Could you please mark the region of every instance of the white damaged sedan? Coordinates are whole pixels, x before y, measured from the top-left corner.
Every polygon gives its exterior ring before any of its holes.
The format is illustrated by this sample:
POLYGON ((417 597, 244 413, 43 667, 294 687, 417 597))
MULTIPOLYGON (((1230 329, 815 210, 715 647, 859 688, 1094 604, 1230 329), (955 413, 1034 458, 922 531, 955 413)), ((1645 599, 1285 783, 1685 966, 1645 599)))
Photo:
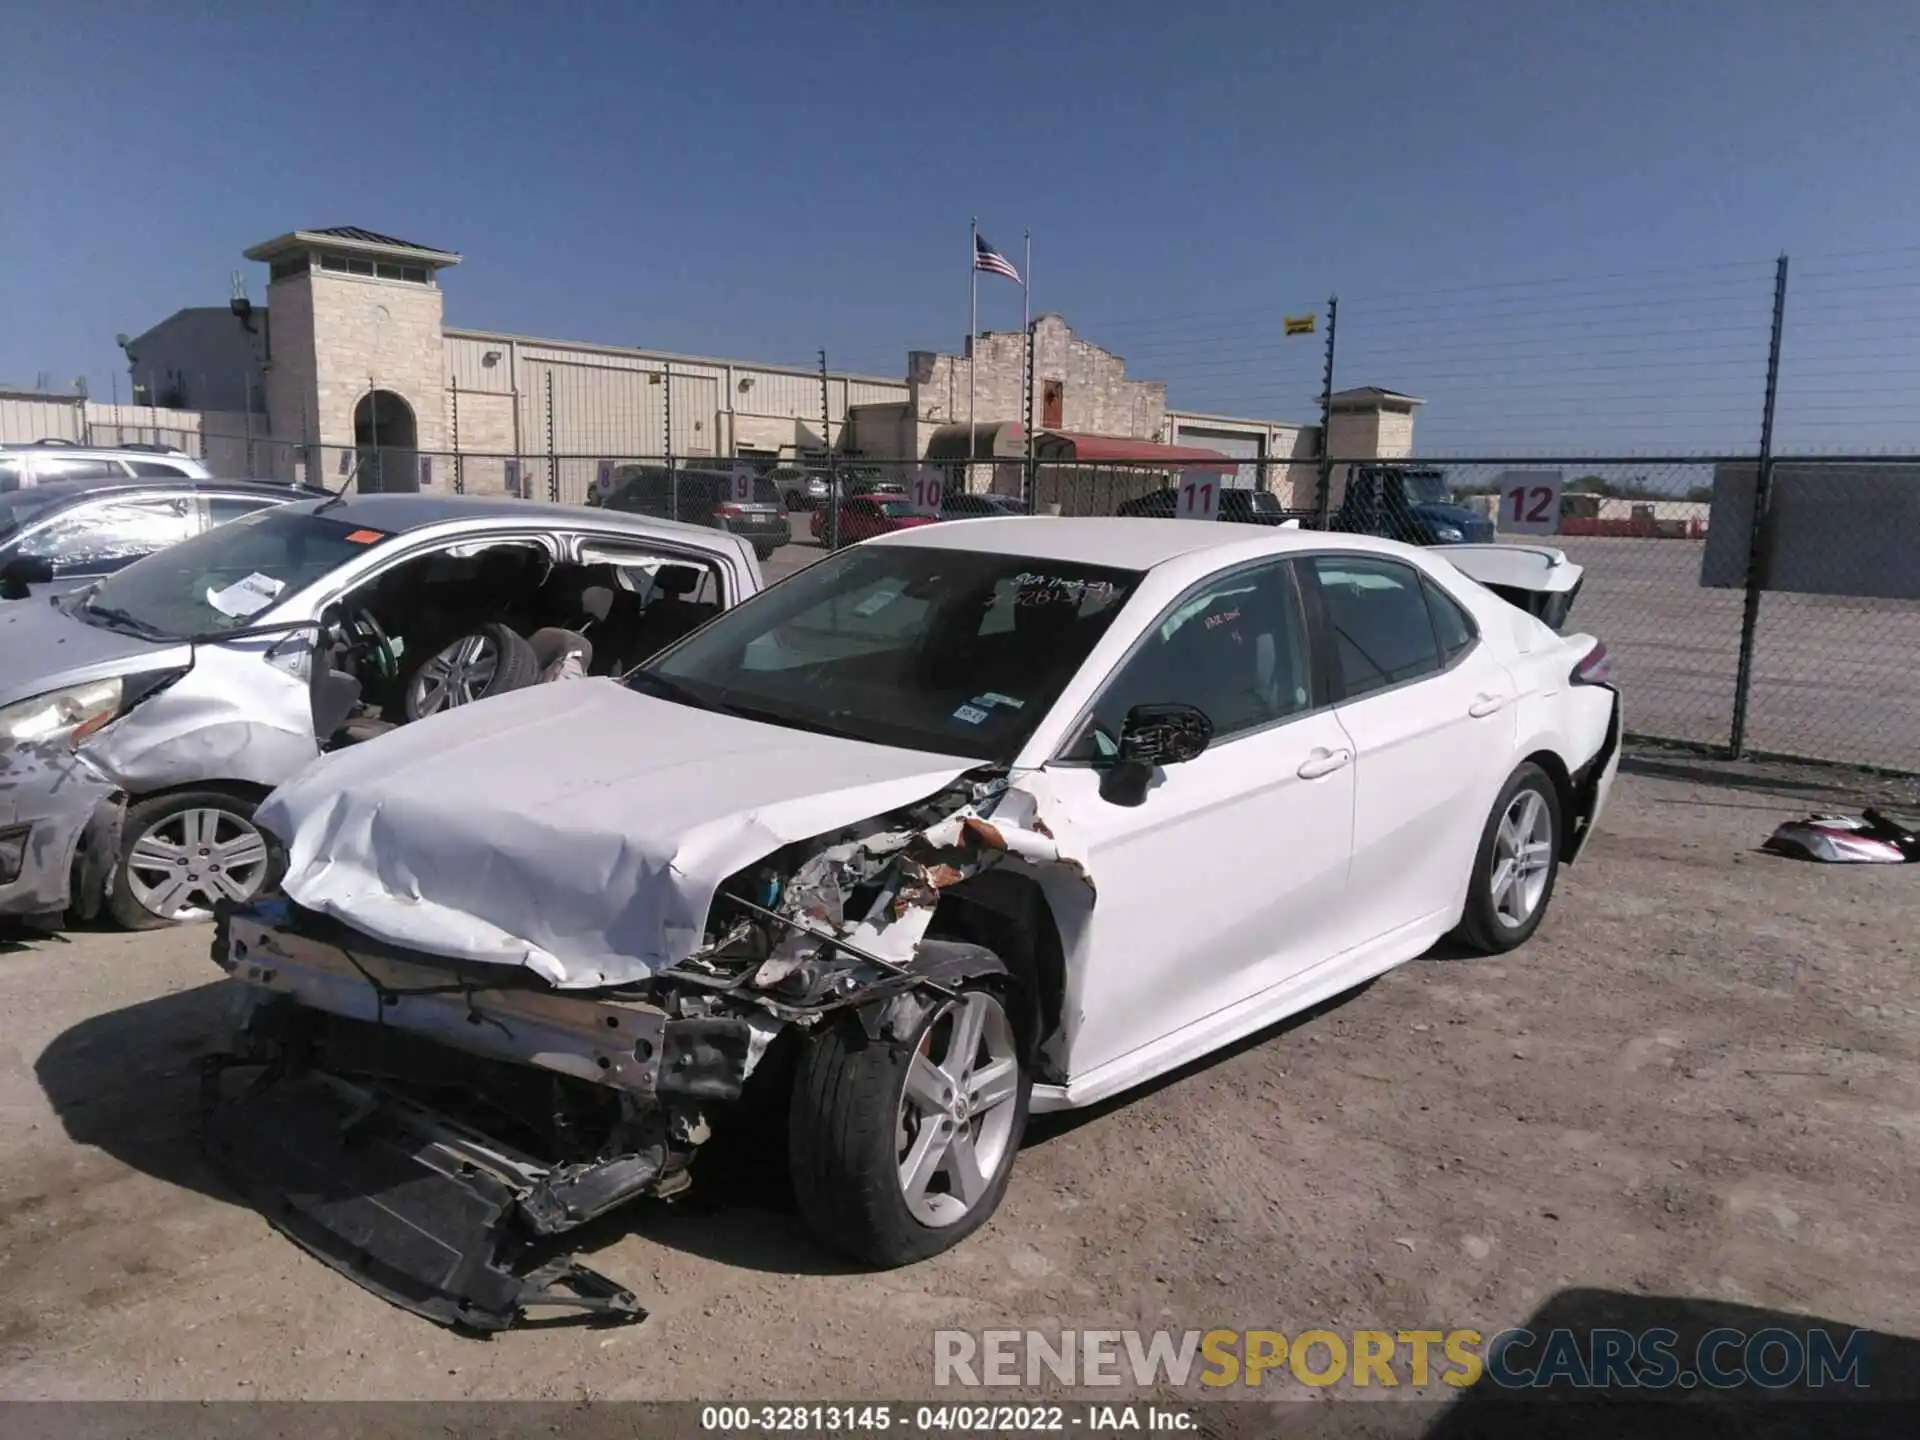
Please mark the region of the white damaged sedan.
POLYGON ((1085 1106, 1154 1078, 1418 956, 1449 932, 1487 953, 1526 942, 1601 814, 1617 765, 1622 714, 1601 643, 1560 631, 1581 575, 1557 550, 1504 545, 1423 550, 1363 537, 1161 520, 1017 518, 924 527, 837 552, 710 622, 627 677, 539 687, 443 714, 322 760, 262 804, 256 820, 286 847, 285 892, 222 912, 214 952, 240 997, 231 1048, 207 1063, 209 1140, 274 1223, 314 1253, 397 1303, 451 1324, 493 1330, 544 1304, 636 1317, 634 1294, 564 1254, 566 1232, 634 1198, 683 1189, 702 1143, 756 1097, 783 1105, 796 1198, 820 1238, 871 1265, 906 1264, 954 1245, 989 1218, 1005 1190, 1029 1112, 1085 1106))

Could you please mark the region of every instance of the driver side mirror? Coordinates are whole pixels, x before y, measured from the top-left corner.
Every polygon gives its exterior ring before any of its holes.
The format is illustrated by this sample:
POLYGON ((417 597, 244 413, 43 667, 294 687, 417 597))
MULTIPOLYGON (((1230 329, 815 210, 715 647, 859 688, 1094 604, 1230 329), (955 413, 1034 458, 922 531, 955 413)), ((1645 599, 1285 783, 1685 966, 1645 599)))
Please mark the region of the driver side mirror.
POLYGON ((1132 706, 1123 722, 1118 754, 1103 777, 1099 793, 1108 802, 1131 807, 1143 803, 1156 770, 1163 766, 1191 761, 1205 751, 1213 737, 1213 724, 1201 709, 1187 704, 1157 704, 1132 706))
POLYGON ((17 600, 29 598, 31 585, 50 583, 56 577, 51 559, 41 556, 17 556, 0 567, 0 600, 17 600))

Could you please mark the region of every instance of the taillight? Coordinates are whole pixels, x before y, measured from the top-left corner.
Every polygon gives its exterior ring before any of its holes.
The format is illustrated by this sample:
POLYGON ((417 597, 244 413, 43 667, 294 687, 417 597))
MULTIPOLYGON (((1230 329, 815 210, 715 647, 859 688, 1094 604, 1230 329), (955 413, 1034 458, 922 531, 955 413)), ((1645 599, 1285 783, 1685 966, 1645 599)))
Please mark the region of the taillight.
POLYGON ((1596 642, 1574 668, 1570 677, 1570 683, 1592 685, 1610 683, 1613 668, 1604 642, 1596 642))
POLYGON ((720 516, 728 518, 737 518, 745 513, 741 505, 726 503, 716 507, 715 513, 720 516))

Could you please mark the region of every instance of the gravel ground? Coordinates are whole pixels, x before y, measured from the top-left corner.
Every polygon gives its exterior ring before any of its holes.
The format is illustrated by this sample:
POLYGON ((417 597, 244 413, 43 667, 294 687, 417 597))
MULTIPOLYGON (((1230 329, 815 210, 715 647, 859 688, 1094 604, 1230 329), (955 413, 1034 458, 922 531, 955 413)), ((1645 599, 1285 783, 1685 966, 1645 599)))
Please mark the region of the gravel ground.
POLYGON ((1108 1108, 1035 1126, 998 1219, 955 1253, 892 1274, 854 1274, 809 1244, 774 1178, 745 1171, 678 1202, 642 1207, 596 1248, 592 1263, 638 1291, 652 1318, 624 1329, 526 1328, 486 1341, 461 1338, 390 1307, 296 1251, 206 1174, 191 1139, 192 1059, 218 1031, 222 1006, 202 927, 150 935, 93 932, 0 948, 0 1398, 833 1398, 929 1395, 935 1327, 1399 1328, 1426 1325, 1498 1330, 1575 1291, 1701 1298, 1813 1315, 1893 1334, 1920 1335, 1920 867, 1816 867, 1754 852, 1773 825, 1797 812, 1858 804, 1847 779, 1643 756, 1622 779, 1605 826, 1531 946, 1498 962, 1435 953, 1324 1009, 1108 1108))

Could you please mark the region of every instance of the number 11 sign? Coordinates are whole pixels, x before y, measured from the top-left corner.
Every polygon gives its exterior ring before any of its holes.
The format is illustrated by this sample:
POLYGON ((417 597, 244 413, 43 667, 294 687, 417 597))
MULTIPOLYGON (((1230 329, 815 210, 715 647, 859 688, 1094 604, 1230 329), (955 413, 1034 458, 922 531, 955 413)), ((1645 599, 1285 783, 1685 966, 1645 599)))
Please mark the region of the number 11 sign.
POLYGON ((1177 490, 1175 512, 1176 518, 1212 521, 1216 519, 1219 512, 1221 475, 1216 470, 1186 472, 1182 476, 1177 490))
POLYGON ((1501 533, 1545 535, 1557 534, 1560 525, 1562 475, 1557 471, 1522 472, 1509 470, 1500 479, 1498 528, 1501 533))

